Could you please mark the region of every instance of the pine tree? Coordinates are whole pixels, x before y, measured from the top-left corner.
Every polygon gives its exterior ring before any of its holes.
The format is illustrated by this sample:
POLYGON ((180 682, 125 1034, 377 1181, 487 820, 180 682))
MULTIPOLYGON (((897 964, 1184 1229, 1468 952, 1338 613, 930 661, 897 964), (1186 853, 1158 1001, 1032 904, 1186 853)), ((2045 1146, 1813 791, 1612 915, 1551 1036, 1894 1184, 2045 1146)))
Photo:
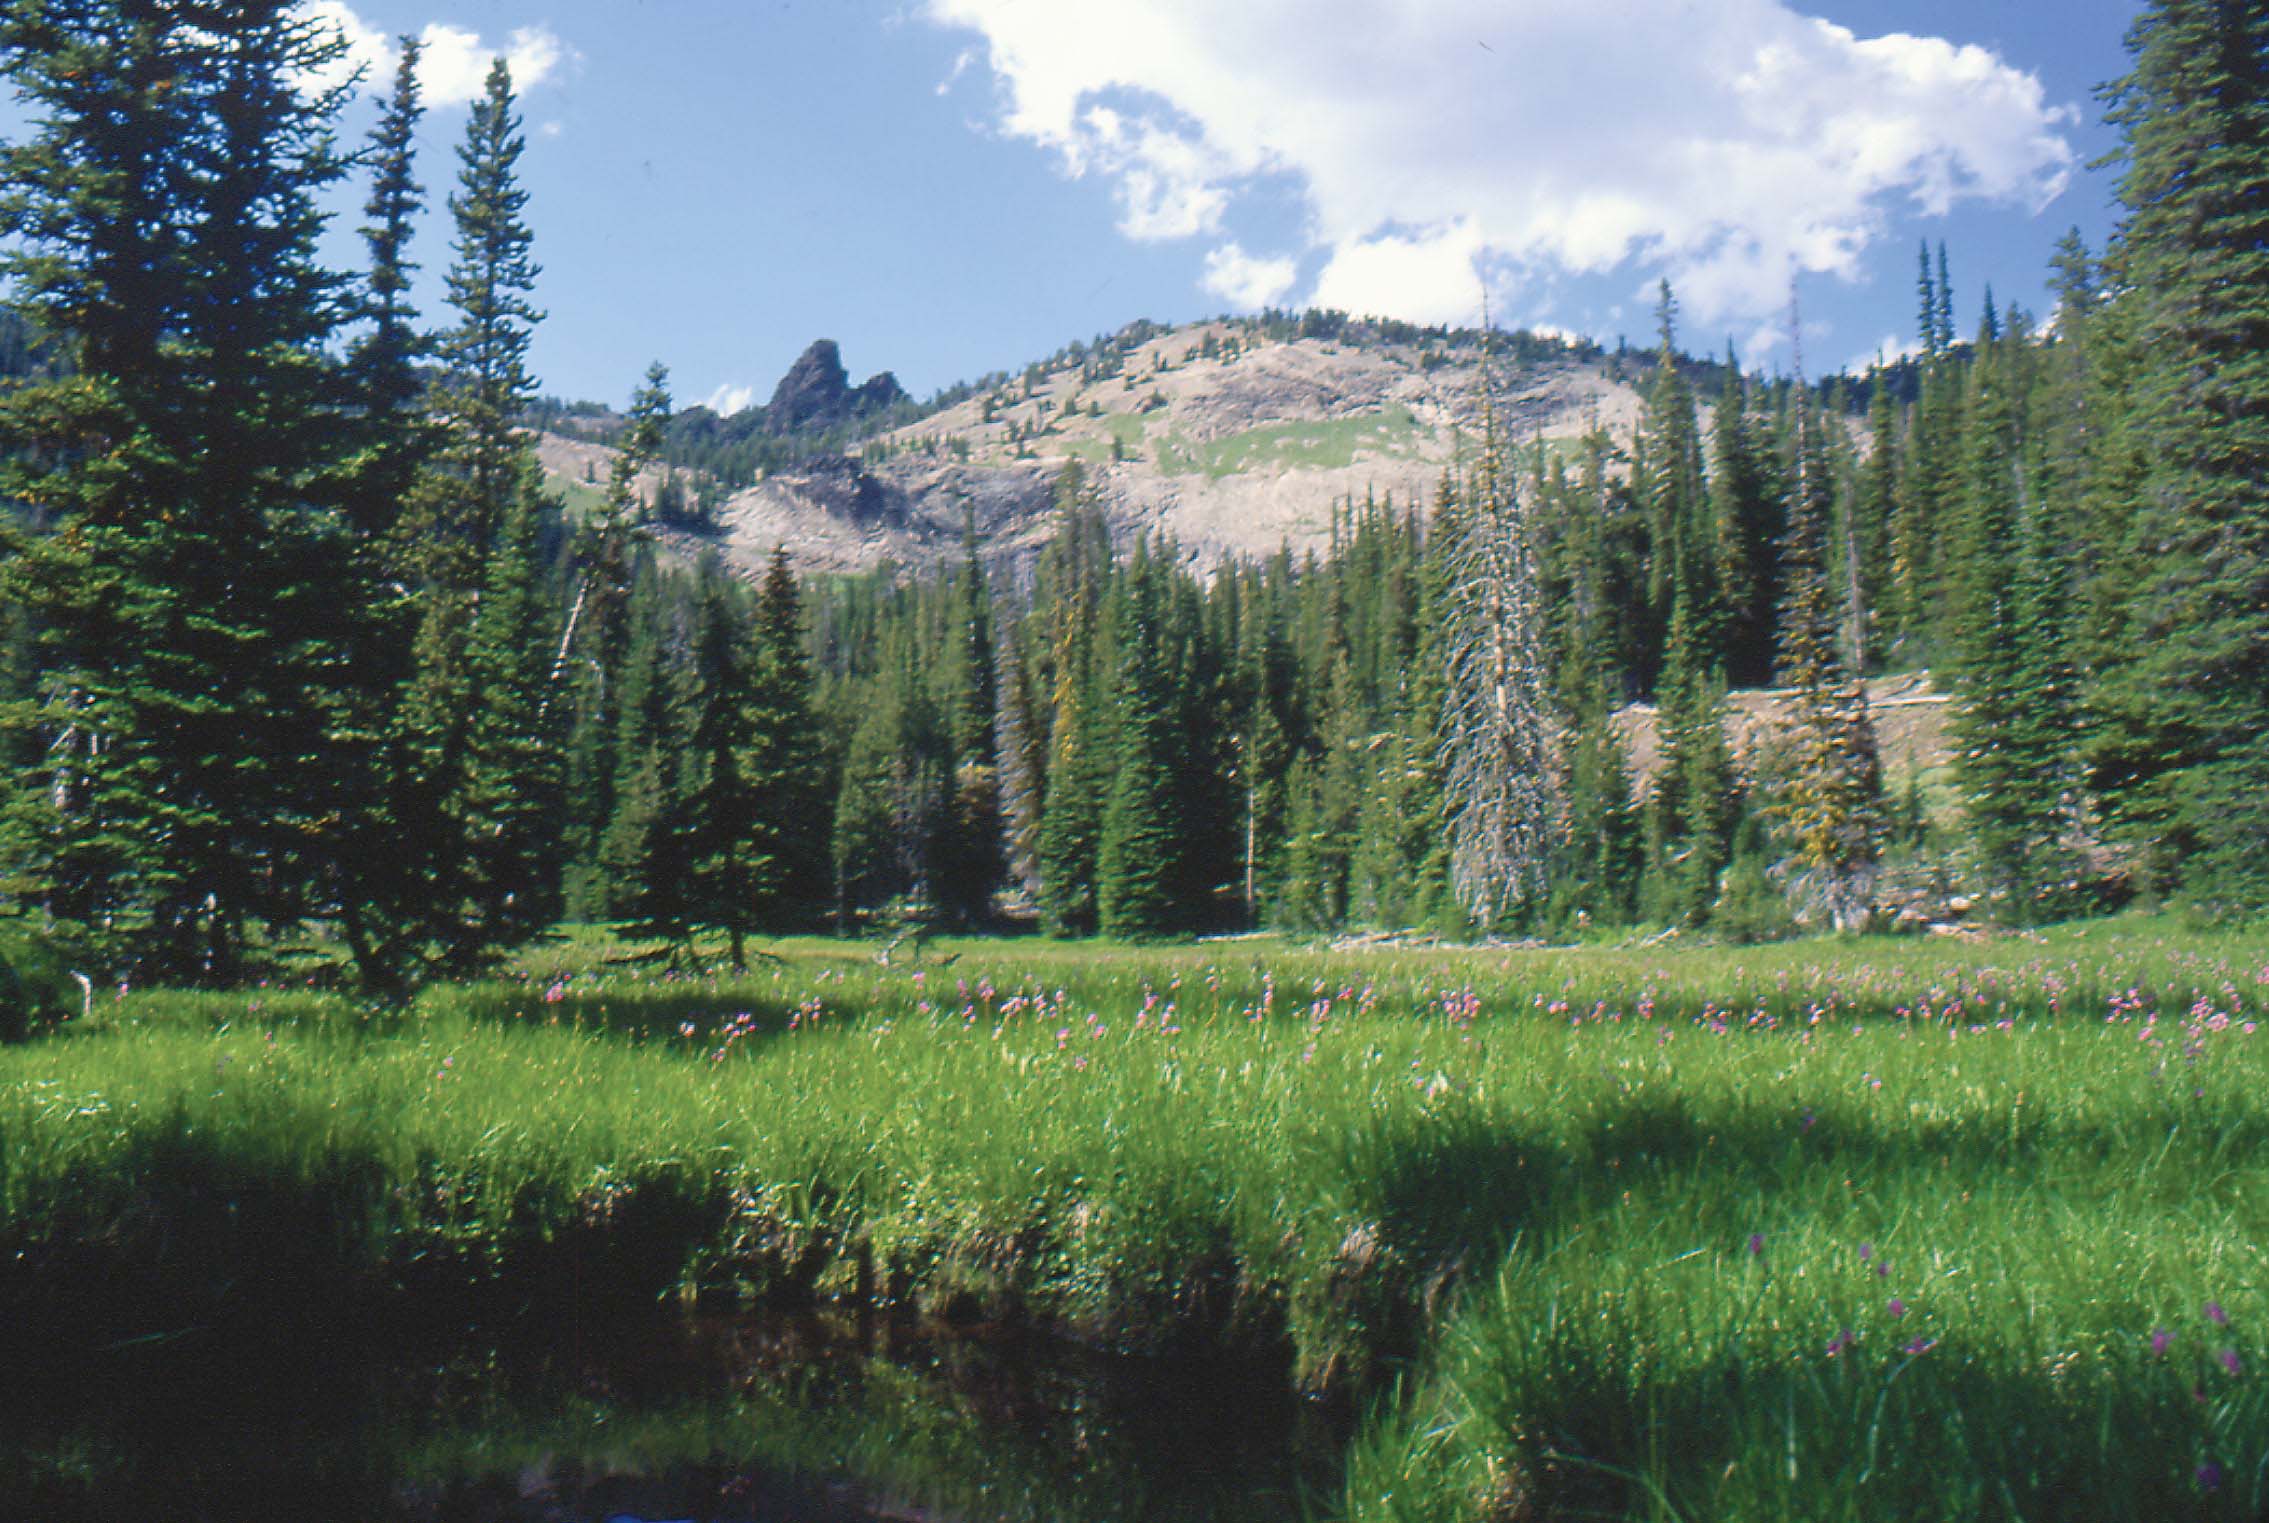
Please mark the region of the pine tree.
POLYGON ((1848 664, 1838 644, 1837 596, 1831 584, 1830 487, 1823 444, 1810 408, 1810 392, 1799 370, 1794 388, 1796 465, 1783 558, 1787 587, 1780 628, 1779 656, 1781 681, 1792 689, 1793 771, 1781 806, 1797 862, 1820 895, 1832 924, 1840 931, 1862 928, 1868 921, 1881 834, 1880 769, 1875 733, 1861 675, 1848 664))
POLYGON ((1108 547, 1098 518, 1080 502, 1076 485, 1071 491, 1063 528, 1044 560, 1044 569, 1056 582, 1048 612, 1051 674, 1049 744, 1044 811, 1037 841, 1042 922, 1051 936, 1087 934, 1096 927, 1095 879, 1103 813, 1108 801, 1114 754, 1103 673, 1115 655, 1099 626, 1104 578, 1108 575, 1108 547))
POLYGON ((425 192, 414 176, 415 135, 423 114, 417 72, 423 49, 417 38, 404 36, 392 93, 369 142, 372 184, 361 232, 371 259, 362 312, 370 327, 353 348, 347 369, 350 388, 363 413, 363 467, 350 503, 360 531, 378 536, 392 531, 433 442, 415 406, 423 385, 416 368, 427 352, 409 291, 417 266, 408 253, 425 192))
POLYGON ((441 877, 451 894, 439 933, 445 967, 459 974, 479 967, 497 951, 522 944, 551 925, 559 915, 559 733, 543 721, 556 619, 544 585, 540 517, 544 510, 531 458, 490 554, 465 653, 476 701, 461 738, 461 760, 441 814, 458 854, 441 877))
POLYGON ((1138 545, 1126 579, 1116 626, 1118 659, 1115 681, 1118 744, 1108 803, 1100 823, 1096 876, 1098 922, 1104 935, 1120 939, 1152 939, 1184 928, 1187 918, 1177 895, 1184 842, 1176 775, 1180 751, 1169 693, 1170 679, 1161 644, 1161 579, 1146 546, 1138 545))
POLYGON ((1647 811, 1647 857, 1646 910, 1651 918, 1699 924, 1706 920, 1718 894, 1719 877, 1729 861, 1741 802, 1724 725, 1725 685, 1722 668, 1709 662, 1691 634, 1691 593, 1682 586, 1675 593, 1657 702, 1658 765, 1647 811))
POLYGON ((813 678, 805 656, 803 600, 785 550, 776 548, 758 595, 744 713, 717 715, 718 745, 746 736, 738 761, 737 795, 723 817, 750 821, 744 849, 750 877, 746 900, 737 907, 721 903, 733 883, 726 863, 700 869, 717 875, 710 924, 721 924, 735 936, 733 957, 740 959, 739 929, 792 929, 816 917, 827 898, 829 777, 813 707, 813 678))
POLYGON ((440 341, 442 372, 429 401, 442 438, 407 520, 422 549, 417 675, 409 696, 406 731, 417 774, 409 817, 423 827, 406 840, 430 879, 431 933, 446 967, 468 969, 541 929, 560 907, 558 823, 562 736, 550 698, 557 624, 546 590, 545 502, 531 439, 518 422, 536 388, 525 361, 540 314, 529 299, 537 275, 516 167, 524 148, 508 70, 499 59, 472 110, 460 152, 459 191, 449 199, 456 234, 445 288, 460 320, 440 341))
POLYGON ((1003 822, 995 722, 999 702, 990 599, 972 521, 966 530, 964 564, 950 594, 955 624, 948 650, 945 719, 953 784, 949 825, 941 844, 938 895, 943 913, 964 925, 983 922, 1003 873, 1002 844, 1003 822))
MULTIPOLYGON (((1782 526, 1778 504, 1769 497, 1750 428, 1748 388, 1729 349, 1725 381, 1712 423, 1713 473, 1708 490, 1714 522, 1715 588, 1723 601, 1726 626, 1725 657, 1730 681, 1739 686, 1763 686, 1771 669, 1773 617, 1779 591, 1777 553, 1782 526)), ((1714 590, 1706 581, 1693 589, 1696 597, 1708 599, 1714 590)))
POLYGON ((1693 634, 1714 661, 1721 649, 1724 620, 1716 557, 1699 557, 1689 569, 1672 565, 1672 545, 1699 547, 1715 536, 1705 531, 1712 518, 1703 464, 1702 442, 1694 396, 1678 366, 1676 347, 1676 302, 1667 281, 1661 284, 1657 311, 1660 351, 1641 423, 1634 480, 1647 509, 1652 556, 1649 591, 1659 629, 1666 626, 1675 583, 1682 570, 1697 579, 1688 617, 1694 622, 1693 634))
MULTIPOLYGON (((384 675, 355 659, 383 638, 368 621, 376 562, 357 524, 338 510, 352 433, 327 349, 348 309, 343 281, 317 263, 323 196, 346 170, 332 138, 341 95, 304 84, 339 58, 340 43, 284 0, 257 0, 232 8, 74 0, 0 12, 0 65, 37 120, 25 140, 0 152, 5 267, 19 302, 69 364, 12 391, 0 411, 9 497, 28 506, 34 531, 7 570, 13 595, 41 631, 44 675, 7 719, 42 757, 12 800, 8 843, 14 897, 94 936, 119 965, 145 976, 226 979, 242 970, 258 931, 338 912, 383 801, 378 725, 391 700, 384 675)), ((371 941, 363 971, 375 985, 390 982, 371 941)))
POLYGON ((1981 341, 1971 376, 1968 450, 1953 672, 1957 701, 1952 720, 1969 836, 1989 899, 2005 917, 2026 922, 2053 908, 2073 869, 2067 842, 2076 826, 2077 756, 2071 714, 2072 680, 2063 626, 2068 597, 2048 526, 2032 403, 2035 352, 2021 328, 2004 342, 1981 341))
POLYGON ((571 915, 602 918, 621 909, 610 900, 609 885, 632 886, 598 864, 598 845, 615 812, 614 785, 623 774, 615 741, 624 724, 620 703, 633 627, 629 609, 646 534, 639 478, 661 450, 671 410, 666 368, 656 361, 634 391, 601 505, 577 528, 571 552, 580 572, 552 664, 551 691, 573 695, 568 732, 563 854, 568 867, 564 900, 571 915))
POLYGON ((2269 669, 2269 520, 2260 485, 2269 478, 2269 189, 2269 15, 2245 0, 2154 0, 2128 34, 2133 68, 2111 91, 2109 120, 2122 130, 2125 167, 2119 193, 2128 213, 2114 254, 2131 358, 2131 425, 2149 446, 2120 558, 2133 575, 2089 699, 2099 722, 2090 767, 2115 832, 2142 851, 2149 880, 2239 914, 2269 909, 2269 669))

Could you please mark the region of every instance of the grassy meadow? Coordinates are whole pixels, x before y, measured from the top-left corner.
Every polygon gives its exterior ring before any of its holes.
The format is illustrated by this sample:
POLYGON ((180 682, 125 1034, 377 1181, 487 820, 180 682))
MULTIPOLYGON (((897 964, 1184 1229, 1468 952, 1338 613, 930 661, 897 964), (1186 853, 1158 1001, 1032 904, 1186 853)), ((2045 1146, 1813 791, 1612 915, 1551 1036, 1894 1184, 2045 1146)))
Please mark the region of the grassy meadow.
POLYGON ((1344 1489, 1323 1510, 1358 1520, 2258 1519, 2269 1494, 2269 943, 2134 919, 1983 942, 1846 941, 1735 949, 1314 951, 1263 940, 1140 949, 992 941, 936 944, 919 965, 879 966, 868 947, 809 940, 745 977, 670 976, 610 966, 597 939, 546 947, 501 981, 431 990, 405 1011, 310 991, 122 992, 43 1042, 0 1051, 0 1287, 11 1360, 37 1360, 21 1329, 77 1327, 101 1350, 447 1322, 446 1337, 575 1304, 884 1305, 958 1325, 1037 1325, 1142 1353, 1229 1352, 1361 1407, 1344 1489))

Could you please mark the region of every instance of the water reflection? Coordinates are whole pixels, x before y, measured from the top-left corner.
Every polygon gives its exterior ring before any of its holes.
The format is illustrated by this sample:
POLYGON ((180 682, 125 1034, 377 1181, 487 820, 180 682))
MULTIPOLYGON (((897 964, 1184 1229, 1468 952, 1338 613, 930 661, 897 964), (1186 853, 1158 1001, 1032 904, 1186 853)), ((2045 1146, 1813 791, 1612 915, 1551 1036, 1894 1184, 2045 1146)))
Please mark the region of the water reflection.
POLYGON ((8 1435, 0 1444, 0 1515, 55 1519, 352 1518, 404 1523, 596 1523, 687 1519, 711 1523, 1104 1523, 1288 1518, 1336 1481, 1341 1426, 1286 1392, 1281 1373, 1119 1358, 1023 1333, 853 1324, 812 1317, 692 1318, 655 1316, 599 1327, 572 1321, 524 1332, 476 1357, 383 1337, 247 1362, 184 1340, 108 1350, 47 1390, 18 1385, 2 1400, 8 1435))

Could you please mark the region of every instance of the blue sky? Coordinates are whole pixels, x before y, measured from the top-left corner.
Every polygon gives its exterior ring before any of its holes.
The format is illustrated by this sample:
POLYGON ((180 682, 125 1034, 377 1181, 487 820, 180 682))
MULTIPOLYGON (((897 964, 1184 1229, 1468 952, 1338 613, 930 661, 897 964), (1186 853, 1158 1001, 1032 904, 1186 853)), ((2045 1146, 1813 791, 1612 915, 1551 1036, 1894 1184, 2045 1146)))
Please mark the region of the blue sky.
MULTIPOLYGON (((1792 267, 1801 273, 1808 369, 1832 369, 1911 335, 1916 239, 1949 243, 1961 329, 1974 325, 1983 284, 2041 311, 2049 247, 2074 223, 2099 247, 2113 218, 2095 85, 2120 73, 2136 0, 1923 0, 721 0, 312 0, 363 41, 423 31, 435 42, 421 176, 441 202, 469 94, 490 51, 520 58, 530 145, 525 167, 547 311, 534 361, 552 393, 619 400, 651 358, 670 364, 681 403, 765 394, 806 342, 835 337, 856 377, 888 367, 917 395, 1144 317, 1172 322, 1275 300, 1471 321, 1487 280, 1499 320, 1646 341, 1655 279, 1680 286, 1689 349, 1735 342, 1759 365, 1787 364, 1776 334, 1792 267)), ((437 219, 420 244, 430 311, 447 232, 437 219)))

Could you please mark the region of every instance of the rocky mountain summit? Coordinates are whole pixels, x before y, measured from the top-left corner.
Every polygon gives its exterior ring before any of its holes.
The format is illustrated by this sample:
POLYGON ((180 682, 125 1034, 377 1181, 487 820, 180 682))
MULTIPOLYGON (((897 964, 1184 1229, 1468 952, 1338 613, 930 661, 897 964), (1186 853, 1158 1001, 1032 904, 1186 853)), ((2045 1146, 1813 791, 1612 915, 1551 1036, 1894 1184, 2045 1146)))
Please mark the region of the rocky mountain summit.
POLYGON ((898 403, 910 400, 893 374, 885 370, 853 389, 835 340, 823 338, 812 343, 783 376, 765 409, 765 429, 773 435, 825 431, 883 412, 898 403))

